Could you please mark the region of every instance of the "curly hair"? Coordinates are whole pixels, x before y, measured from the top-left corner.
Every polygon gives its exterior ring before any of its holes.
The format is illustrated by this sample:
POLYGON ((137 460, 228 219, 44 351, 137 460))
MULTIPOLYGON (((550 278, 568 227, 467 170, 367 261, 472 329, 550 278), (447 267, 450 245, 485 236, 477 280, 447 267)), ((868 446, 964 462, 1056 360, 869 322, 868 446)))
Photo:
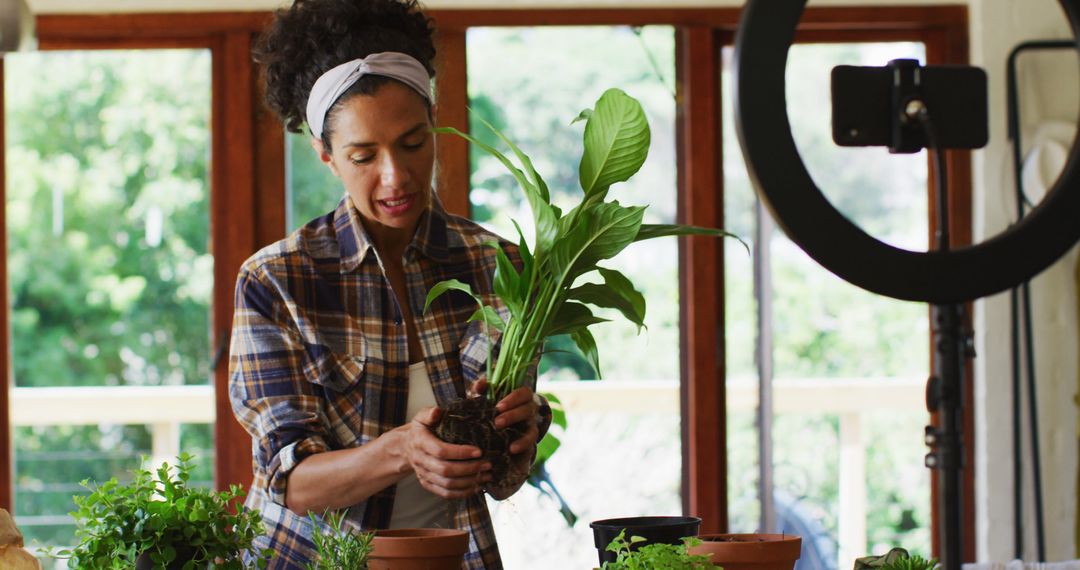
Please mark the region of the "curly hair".
MULTIPOLYGON (((289 131, 299 133, 306 122, 306 107, 309 94, 316 81, 323 73, 340 64, 378 52, 393 51, 410 55, 422 63, 430 76, 434 77, 433 59, 436 53, 433 40, 434 27, 417 0, 295 0, 292 6, 278 10, 272 23, 255 44, 253 51, 254 59, 261 68, 265 100, 269 108, 277 114, 289 131)), ((384 76, 365 76, 342 95, 328 113, 322 139, 328 149, 334 110, 341 102, 355 95, 373 93, 390 79, 384 76)))

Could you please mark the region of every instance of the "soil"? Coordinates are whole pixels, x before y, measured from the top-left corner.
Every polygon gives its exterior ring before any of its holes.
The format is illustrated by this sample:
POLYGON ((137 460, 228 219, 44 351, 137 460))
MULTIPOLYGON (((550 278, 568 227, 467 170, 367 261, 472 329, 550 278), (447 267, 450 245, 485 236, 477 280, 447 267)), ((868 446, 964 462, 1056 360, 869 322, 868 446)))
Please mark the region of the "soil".
POLYGON ((495 427, 494 420, 496 414, 495 403, 484 397, 453 400, 445 406, 440 422, 434 430, 437 437, 446 442, 454 444, 472 445, 481 449, 484 458, 491 463, 493 480, 489 486, 498 488, 511 485, 523 480, 528 473, 517 473, 512 462, 509 450, 510 444, 525 433, 527 426, 524 422, 500 429, 495 427))
POLYGON ((708 536, 704 537, 697 537, 704 542, 767 542, 767 540, 763 538, 750 538, 726 536, 713 536, 711 537, 708 536))

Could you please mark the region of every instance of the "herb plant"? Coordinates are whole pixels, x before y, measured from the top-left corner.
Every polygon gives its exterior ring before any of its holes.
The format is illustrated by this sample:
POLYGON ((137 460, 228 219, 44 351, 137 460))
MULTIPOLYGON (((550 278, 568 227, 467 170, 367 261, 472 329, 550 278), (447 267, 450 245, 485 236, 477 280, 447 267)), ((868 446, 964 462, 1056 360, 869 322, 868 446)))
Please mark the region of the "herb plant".
POLYGON ((601 570, 688 570, 713 569, 718 567, 711 563, 708 555, 689 555, 687 549, 701 543, 699 539, 692 537, 684 538, 681 545, 655 543, 642 546, 636 550, 632 550, 632 545, 646 541, 642 536, 631 536, 628 542, 624 537, 626 530, 622 530, 605 549, 618 554, 615 562, 605 562, 601 570))
MULTIPOLYGON (((193 466, 191 455, 181 454, 174 469, 166 463, 155 470, 156 478, 149 470, 137 469, 130 484, 120 484, 115 477, 100 485, 84 480, 80 484, 91 492, 87 495, 73 497, 77 509, 70 514, 76 519, 76 536, 80 542, 72 549, 48 552, 52 558, 67 558, 69 568, 131 569, 142 554, 148 557, 154 568, 165 568, 182 560, 185 553, 192 556, 183 566, 184 570, 200 568, 241 569, 243 552, 250 550, 254 539, 263 532, 260 515, 236 502, 244 493, 240 485, 232 485, 228 491, 216 492, 209 489, 187 486, 193 466)), ((265 568, 269 561, 269 551, 254 552, 257 567, 265 568)))
POLYGON ((552 203, 549 189, 527 155, 492 125, 485 123, 512 151, 521 167, 498 150, 469 135, 452 128, 438 128, 434 131, 462 136, 501 161, 518 182, 532 209, 536 240, 530 247, 515 219, 522 270, 518 271, 498 243, 487 244, 497 250, 497 266, 493 280, 494 293, 510 312, 505 322, 492 305, 485 305, 466 283, 454 280, 440 282, 428 292, 425 311, 437 297, 452 289, 468 293, 480 306, 469 320, 480 320, 502 333, 499 357, 493 365, 490 352, 487 360, 488 398, 497 401, 525 383, 530 368, 548 337, 568 334, 601 377, 597 343, 587 327, 606 320, 595 316, 589 306, 615 309, 641 329, 644 325, 646 300, 623 273, 598 264, 614 257, 631 243, 656 237, 694 234, 714 236, 731 235, 720 230, 679 225, 643 224, 644 206, 627 206, 606 198, 611 185, 627 180, 637 172, 647 156, 651 135, 641 103, 620 90, 611 88, 602 95, 593 109, 582 111, 574 122, 585 120, 583 153, 579 168, 579 180, 583 195, 580 203, 566 213, 552 203), (603 282, 583 282, 580 278, 597 274, 603 282))
POLYGON ((314 512, 309 512, 309 517, 315 527, 312 538, 317 552, 317 559, 306 564, 306 570, 367 570, 368 566, 367 560, 372 550, 373 532, 354 532, 344 522, 347 511, 325 512, 321 522, 314 512))
POLYGON ((928 560, 919 555, 899 556, 881 566, 882 570, 933 570, 938 567, 938 562, 936 558, 928 560))

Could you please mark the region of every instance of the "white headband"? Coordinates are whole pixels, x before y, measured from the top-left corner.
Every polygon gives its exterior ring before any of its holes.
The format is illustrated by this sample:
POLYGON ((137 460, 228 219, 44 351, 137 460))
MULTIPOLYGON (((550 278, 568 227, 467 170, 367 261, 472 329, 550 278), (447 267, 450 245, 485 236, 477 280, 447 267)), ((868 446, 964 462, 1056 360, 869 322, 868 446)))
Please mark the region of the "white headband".
POLYGON ((400 52, 383 52, 373 54, 336 66, 319 77, 312 88, 307 104, 306 115, 308 126, 315 137, 321 139, 326 115, 338 98, 364 75, 377 75, 397 79, 413 89, 430 102, 430 77, 425 67, 413 57, 400 52))

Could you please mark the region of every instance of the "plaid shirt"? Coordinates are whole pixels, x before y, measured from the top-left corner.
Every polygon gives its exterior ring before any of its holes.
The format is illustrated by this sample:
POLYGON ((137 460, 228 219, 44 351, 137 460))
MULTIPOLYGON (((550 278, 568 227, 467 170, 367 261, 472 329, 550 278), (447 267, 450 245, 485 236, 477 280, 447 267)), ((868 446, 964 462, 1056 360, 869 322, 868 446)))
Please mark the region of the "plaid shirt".
MULTIPOLYGON (((334 212, 315 219, 286 238, 257 252, 241 267, 236 288, 230 360, 230 400, 237 419, 253 437, 254 478, 245 505, 261 512, 268 533, 255 542, 274 551, 271 568, 298 568, 314 554, 311 522, 284 507, 287 476, 307 456, 324 451, 360 446, 405 423, 409 364, 405 324, 374 248, 349 198, 344 198, 334 212)), ((425 315, 423 306, 429 288, 451 277, 467 283, 489 303, 495 302, 491 281, 496 264, 495 250, 482 244, 495 240, 517 261, 517 248, 468 220, 447 214, 434 198, 403 257, 408 296, 433 391, 440 406, 465 393, 466 385, 482 375, 489 341, 477 323, 466 323, 477 306, 469 296, 453 290, 439 298, 425 315)), ((470 542, 464 569, 502 569, 494 532, 483 494, 448 504, 455 527, 469 530, 470 542)), ((391 517, 396 486, 388 487, 348 510, 352 525, 365 529, 387 528, 391 517)))

